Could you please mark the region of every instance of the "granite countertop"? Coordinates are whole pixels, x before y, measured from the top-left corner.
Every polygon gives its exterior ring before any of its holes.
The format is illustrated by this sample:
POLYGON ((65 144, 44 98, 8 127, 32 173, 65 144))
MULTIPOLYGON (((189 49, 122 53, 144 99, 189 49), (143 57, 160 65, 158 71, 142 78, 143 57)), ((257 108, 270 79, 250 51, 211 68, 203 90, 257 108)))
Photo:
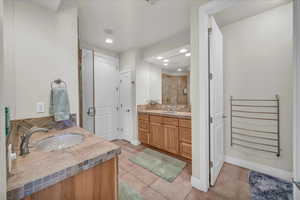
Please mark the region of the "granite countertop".
POLYGON ((137 112, 141 113, 145 113, 153 115, 157 115, 169 117, 174 117, 187 119, 191 119, 192 115, 191 112, 172 111, 160 110, 148 110, 144 109, 146 110, 140 110, 137 112))
POLYGON ((11 174, 8 179, 8 200, 15 199, 21 199, 29 195, 39 191, 77 174, 84 170, 86 170, 115 157, 121 153, 120 147, 79 127, 73 127, 67 129, 58 131, 54 130, 47 133, 35 133, 31 138, 30 145, 40 140, 54 135, 58 135, 66 133, 78 133, 84 135, 84 141, 80 144, 65 149, 52 151, 48 152, 44 152, 37 150, 33 147, 30 148, 30 154, 23 156, 18 156, 16 160, 13 161, 11 174))

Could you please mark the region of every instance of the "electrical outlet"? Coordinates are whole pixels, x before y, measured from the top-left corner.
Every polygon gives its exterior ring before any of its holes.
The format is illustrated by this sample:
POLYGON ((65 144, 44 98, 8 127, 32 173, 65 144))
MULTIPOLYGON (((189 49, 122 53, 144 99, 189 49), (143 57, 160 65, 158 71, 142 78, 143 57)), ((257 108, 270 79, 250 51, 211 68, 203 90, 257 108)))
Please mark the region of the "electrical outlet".
POLYGON ((44 113, 45 111, 45 103, 41 102, 38 102, 36 106, 36 112, 39 113, 44 113))

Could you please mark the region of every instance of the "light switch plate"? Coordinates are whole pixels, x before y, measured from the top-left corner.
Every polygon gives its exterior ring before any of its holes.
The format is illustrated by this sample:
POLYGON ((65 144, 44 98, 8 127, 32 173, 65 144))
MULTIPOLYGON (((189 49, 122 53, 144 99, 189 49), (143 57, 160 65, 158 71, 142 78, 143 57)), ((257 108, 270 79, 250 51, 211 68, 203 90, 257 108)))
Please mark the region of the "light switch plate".
POLYGON ((39 113, 44 113, 45 111, 45 103, 41 102, 38 102, 36 108, 36 112, 39 113))

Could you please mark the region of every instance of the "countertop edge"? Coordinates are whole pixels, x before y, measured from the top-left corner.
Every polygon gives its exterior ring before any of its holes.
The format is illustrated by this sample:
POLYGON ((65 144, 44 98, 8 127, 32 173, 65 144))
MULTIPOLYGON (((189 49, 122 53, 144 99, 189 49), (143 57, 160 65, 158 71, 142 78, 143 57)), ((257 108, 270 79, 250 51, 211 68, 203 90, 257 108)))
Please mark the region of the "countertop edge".
POLYGON ((119 147, 110 151, 100 155, 94 158, 86 160, 73 166, 71 166, 67 168, 50 175, 25 184, 23 187, 21 187, 11 190, 7 192, 7 199, 10 200, 18 200, 47 188, 75 175, 80 173, 81 172, 89 169, 104 162, 112 159, 118 155, 121 154, 121 148, 119 147))
POLYGON ((193 117, 186 115, 181 115, 166 113, 154 113, 150 111, 138 111, 138 113, 144 114, 148 114, 160 116, 171 117, 173 117, 185 119, 190 119, 193 117))

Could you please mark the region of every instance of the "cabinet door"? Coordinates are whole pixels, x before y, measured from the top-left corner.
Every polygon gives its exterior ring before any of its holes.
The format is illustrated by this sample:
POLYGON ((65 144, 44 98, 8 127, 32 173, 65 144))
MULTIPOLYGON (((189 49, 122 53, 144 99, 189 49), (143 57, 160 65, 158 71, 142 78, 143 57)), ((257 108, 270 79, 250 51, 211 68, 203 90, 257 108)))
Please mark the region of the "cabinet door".
POLYGON ((180 126, 179 131, 180 142, 183 142, 191 144, 192 140, 191 129, 187 128, 183 128, 181 127, 180 126))
POLYGON ((164 149, 164 130, 162 125, 156 124, 150 124, 150 145, 154 146, 155 147, 160 149, 164 149))
POLYGON ((165 150, 172 153, 177 154, 179 153, 179 134, 178 127, 174 126, 170 126, 166 125, 164 126, 165 144, 165 150))
POLYGON ((180 144, 180 155, 186 158, 191 159, 192 159, 192 148, 191 144, 188 144, 183 142, 181 143, 180 144))
POLYGON ((141 143, 145 144, 149 144, 149 136, 148 132, 142 131, 144 130, 139 130, 139 139, 141 143))

